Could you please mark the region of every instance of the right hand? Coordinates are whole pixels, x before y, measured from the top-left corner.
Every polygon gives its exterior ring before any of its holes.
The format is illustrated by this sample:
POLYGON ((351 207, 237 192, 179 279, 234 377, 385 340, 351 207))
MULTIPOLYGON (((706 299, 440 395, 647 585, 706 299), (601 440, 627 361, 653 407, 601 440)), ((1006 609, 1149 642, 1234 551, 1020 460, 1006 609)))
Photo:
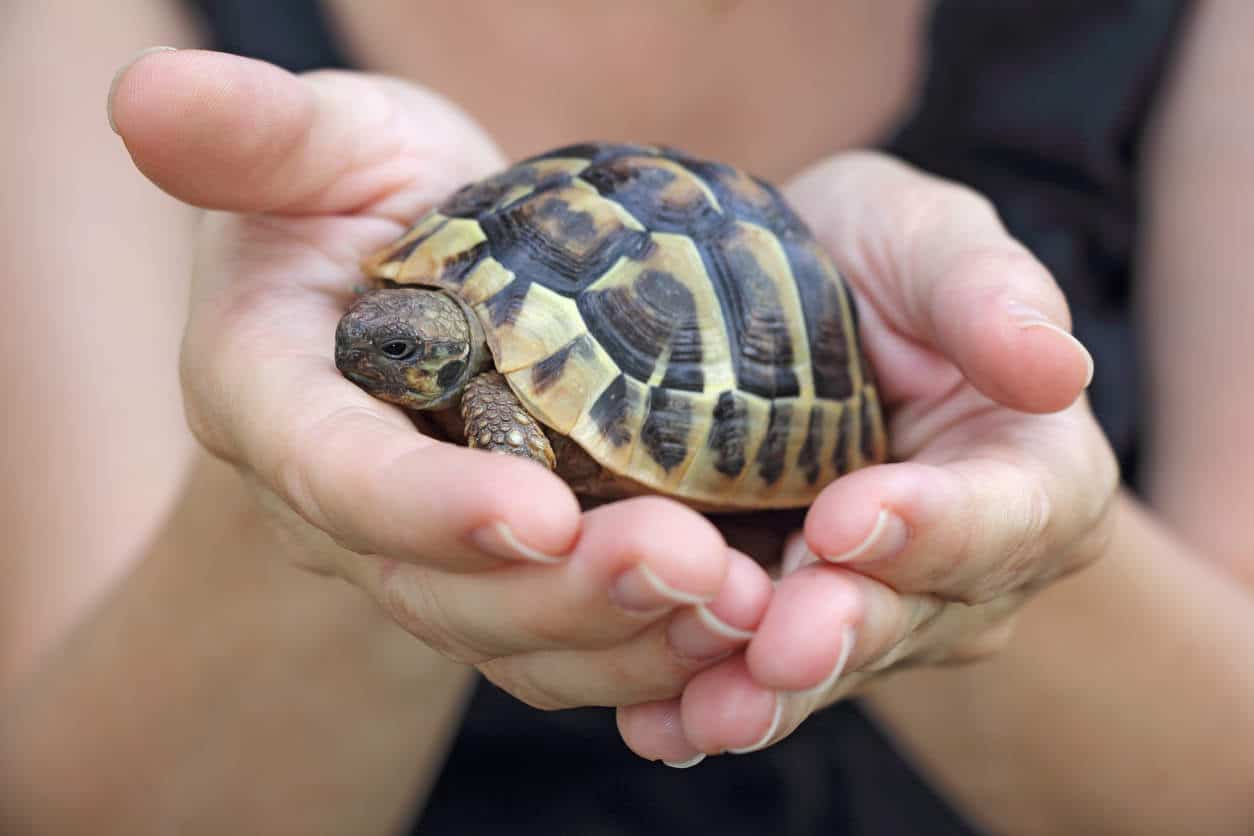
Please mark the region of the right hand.
POLYGON ((398 236, 417 215, 461 184, 501 167, 502 154, 471 120, 439 97, 396 80, 345 72, 323 72, 296 77, 267 64, 216 53, 190 51, 146 54, 120 74, 110 98, 110 115, 140 171, 180 200, 211 210, 200 243, 182 367, 188 421, 209 452, 236 465, 258 488, 257 498, 288 535, 282 557, 307 570, 343 578, 364 590, 402 627, 442 654, 477 667, 512 694, 536 706, 622 705, 676 697, 693 674, 744 645, 768 604, 772 584, 758 564, 731 549, 704 517, 670 500, 640 497, 583 512, 562 480, 528 461, 452 446, 421 434, 402 411, 371 398, 339 375, 332 362, 334 328, 360 278, 359 259, 398 236))

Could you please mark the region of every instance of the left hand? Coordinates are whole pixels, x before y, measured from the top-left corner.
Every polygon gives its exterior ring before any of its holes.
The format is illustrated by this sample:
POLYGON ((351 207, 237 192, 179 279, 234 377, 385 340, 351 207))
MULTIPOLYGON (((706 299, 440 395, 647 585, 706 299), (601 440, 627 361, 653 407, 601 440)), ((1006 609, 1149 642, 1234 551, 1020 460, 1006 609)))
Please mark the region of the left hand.
POLYGON ((858 297, 865 345, 890 415, 891 463, 855 471, 827 487, 809 510, 802 530, 788 539, 774 595, 746 651, 694 676, 681 698, 618 709, 619 728, 627 744, 642 757, 676 763, 695 761, 705 753, 755 751, 782 740, 810 715, 893 668, 977 659, 1005 645, 1013 616, 1034 591, 1093 561, 1103 551, 1118 477, 1114 456, 1081 394, 1091 377, 1092 358, 1070 334, 1068 305, 1048 272, 1004 230, 989 202, 966 188, 929 176, 882 155, 862 152, 839 155, 805 173, 785 191, 833 256, 858 297))

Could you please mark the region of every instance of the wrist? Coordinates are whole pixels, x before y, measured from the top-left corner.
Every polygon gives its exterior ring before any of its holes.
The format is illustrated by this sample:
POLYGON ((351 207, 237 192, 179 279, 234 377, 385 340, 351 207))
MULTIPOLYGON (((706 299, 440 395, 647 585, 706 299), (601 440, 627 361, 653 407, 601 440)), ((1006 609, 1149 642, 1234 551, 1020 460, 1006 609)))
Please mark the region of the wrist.
POLYGON ((253 832, 357 829, 358 821, 327 825, 366 810, 393 824, 432 779, 457 724, 470 670, 440 656, 385 619, 364 593, 344 582, 302 570, 289 560, 290 550, 238 474, 218 461, 199 460, 173 513, 135 569, 29 681, 0 717, 0 807, 19 821, 46 822, 48 832, 78 832, 89 825, 105 832, 167 832, 171 817, 222 823, 218 829, 253 832), (286 776, 258 794, 254 776, 286 776), (308 786, 335 789, 311 799, 308 786))
POLYGON ((466 667, 446 659, 400 628, 361 589, 335 575, 309 568, 328 565, 328 551, 341 549, 326 536, 301 521, 283 519, 270 504, 279 500, 265 495, 234 467, 204 454, 193 467, 186 489, 147 557, 153 569, 172 589, 186 583, 208 584, 204 592, 218 599, 232 611, 223 617, 246 620, 238 634, 269 635, 295 645, 284 652, 306 649, 317 655, 337 648, 355 657, 358 664, 371 668, 369 673, 405 689, 455 681, 466 667))

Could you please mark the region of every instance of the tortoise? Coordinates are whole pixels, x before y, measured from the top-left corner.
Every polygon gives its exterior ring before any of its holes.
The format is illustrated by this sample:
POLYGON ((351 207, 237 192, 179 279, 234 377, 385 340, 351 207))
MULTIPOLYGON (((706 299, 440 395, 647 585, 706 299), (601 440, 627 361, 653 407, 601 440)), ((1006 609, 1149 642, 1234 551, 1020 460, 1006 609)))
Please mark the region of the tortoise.
POLYGON ((414 410, 433 410, 468 446, 523 456, 555 470, 580 494, 601 499, 656 492, 708 511, 801 507, 837 476, 886 457, 886 435, 875 379, 859 343, 856 303, 828 255, 773 186, 731 166, 694 158, 672 148, 589 142, 549 151, 460 189, 362 266, 374 287, 361 293, 340 321, 335 338, 336 366, 347 378, 378 398, 414 410))

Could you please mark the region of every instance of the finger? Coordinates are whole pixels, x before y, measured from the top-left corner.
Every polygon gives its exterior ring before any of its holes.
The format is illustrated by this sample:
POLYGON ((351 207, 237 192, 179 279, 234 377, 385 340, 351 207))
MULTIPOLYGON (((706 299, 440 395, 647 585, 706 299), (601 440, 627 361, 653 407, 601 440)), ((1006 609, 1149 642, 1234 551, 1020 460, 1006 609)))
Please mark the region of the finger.
POLYGON ((681 700, 676 698, 643 703, 621 707, 616 711, 616 722, 619 733, 625 744, 640 757, 652 761, 661 761, 674 768, 689 768, 695 766, 705 759, 706 755, 698 750, 684 735, 681 714, 681 700))
POLYGON ((727 657, 748 643, 769 602, 772 585, 764 570, 745 555, 731 551, 727 576, 713 602, 692 606, 682 606, 641 633, 613 647, 589 651, 551 651, 493 659, 479 667, 496 684, 537 707, 550 709, 586 705, 657 705, 659 700, 672 700, 677 715, 679 694, 693 675, 727 657))
POLYGON ((764 570, 748 557, 731 550, 726 578, 711 603, 681 607, 667 618, 661 618, 627 641, 599 650, 537 652, 494 659, 479 665, 481 671, 499 686, 536 707, 551 709, 591 705, 615 706, 634 705, 660 705, 662 701, 672 700, 677 722, 678 696, 694 674, 720 661, 746 645, 766 609, 773 587, 764 570))
POLYGON ((252 460, 262 463, 264 479, 301 517, 334 539, 337 544, 361 555, 379 555, 393 561, 460 572, 476 571, 499 560, 550 565, 568 555, 580 528, 579 506, 567 486, 548 471, 527 461, 448 444, 419 435, 404 419, 391 422, 370 409, 349 409, 331 413, 302 432, 294 422, 287 426, 296 437, 275 442, 290 451, 282 457, 256 455, 252 460), (518 496, 529 496, 528 503, 519 503, 518 496))
POLYGON ((744 646, 752 638, 772 596, 772 582, 766 572, 755 560, 733 549, 729 554, 728 573, 715 599, 709 603, 682 609, 671 618, 667 631, 667 640, 672 652, 681 658, 697 662, 709 662, 719 659, 744 646))
MULTIPOLYGON (((1057 412, 1075 401, 1091 379, 1093 360, 1069 332, 1070 318, 1064 297, 1046 269, 1006 232, 989 202, 968 189, 929 176, 880 154, 842 154, 802 175, 787 191, 791 199, 864 298, 869 315, 897 334, 935 348, 985 395, 1009 407, 1028 412, 1057 412)), ((907 343, 890 349, 884 334, 871 327, 865 331, 873 364, 881 374, 890 401, 900 380, 918 377, 919 353, 907 343)))
POLYGON ((644 632, 612 648, 544 652, 498 658, 479 664, 478 669, 494 684, 533 707, 548 710, 593 706, 616 707, 677 698, 694 674, 714 663, 681 658, 668 651, 665 622, 659 622, 644 632))
MULTIPOLYGON (((185 336, 181 370, 188 421, 199 440, 214 454, 239 466, 334 542, 358 552, 463 571, 480 568, 492 558, 555 560, 574 546, 581 512, 568 486, 552 474, 528 462, 443 444, 420 435, 402 410, 376 400, 338 374, 332 361, 333 335, 344 305, 334 288, 347 283, 345 266, 360 243, 390 222, 362 218, 339 223, 333 238, 344 251, 292 245, 288 235, 293 229, 332 224, 332 219, 286 220, 272 242, 263 235, 271 230, 229 220, 212 228, 249 237, 248 245, 229 243, 216 248, 229 254, 209 268, 225 275, 202 277, 202 284, 221 288, 196 304, 185 336), (243 259, 250 265, 250 282, 226 275, 243 259)), ((342 552, 332 547, 318 553, 337 558, 342 552)))
POLYGON ((909 641, 920 628, 938 616, 946 603, 931 595, 902 595, 872 578, 823 563, 806 551, 803 540, 794 545, 807 553, 800 566, 779 580, 769 606, 746 652, 747 669, 759 685, 782 692, 828 692, 844 673, 870 668, 876 671, 896 662, 900 654, 914 649, 909 641))
MULTIPOLYGON (((760 614, 746 610, 769 597, 770 583, 764 572, 728 571, 735 561, 718 533, 704 517, 674 502, 651 496, 604 505, 586 513, 577 545, 561 566, 511 566, 487 573, 455 574, 426 571, 413 567, 388 567, 367 585, 406 629, 450 656, 469 662, 553 650, 610 648, 649 629, 678 607, 726 602, 720 609, 729 617, 753 625, 760 614)), ((665 630, 657 642, 666 642, 665 630)))
POLYGON ((500 167, 500 153, 466 115, 435 95, 399 81, 360 74, 327 71, 297 76, 264 62, 216 52, 189 50, 148 53, 122 70, 109 95, 110 118, 140 170, 156 184, 179 199, 202 207, 234 211, 306 214, 368 212, 404 220, 461 184, 500 167))
MULTIPOLYGON (((768 747, 790 735, 811 713, 852 692, 874 672, 894 666, 916 651, 921 630, 945 611, 945 604, 929 596, 901 596, 874 580, 835 567, 807 564, 780 581, 767 613, 745 655, 696 674, 683 691, 680 710, 684 736, 699 752, 744 754, 768 747), (825 600, 848 601, 843 617, 812 624, 796 615, 799 610, 825 600)), ((649 732, 655 737, 664 737, 662 729, 649 732)), ((637 729, 643 741, 647 732, 637 729)))
POLYGON ((827 487, 814 503, 806 519, 805 534, 809 549, 827 560, 875 577, 904 592, 927 592, 970 604, 987 601, 1023 585, 1034 587, 1080 567, 1100 554, 1118 471, 1112 456, 1086 411, 1078 407, 1061 414, 1030 420, 1000 412, 970 421, 963 431, 979 437, 980 442, 935 454, 935 460, 880 465, 850 474, 827 487))

